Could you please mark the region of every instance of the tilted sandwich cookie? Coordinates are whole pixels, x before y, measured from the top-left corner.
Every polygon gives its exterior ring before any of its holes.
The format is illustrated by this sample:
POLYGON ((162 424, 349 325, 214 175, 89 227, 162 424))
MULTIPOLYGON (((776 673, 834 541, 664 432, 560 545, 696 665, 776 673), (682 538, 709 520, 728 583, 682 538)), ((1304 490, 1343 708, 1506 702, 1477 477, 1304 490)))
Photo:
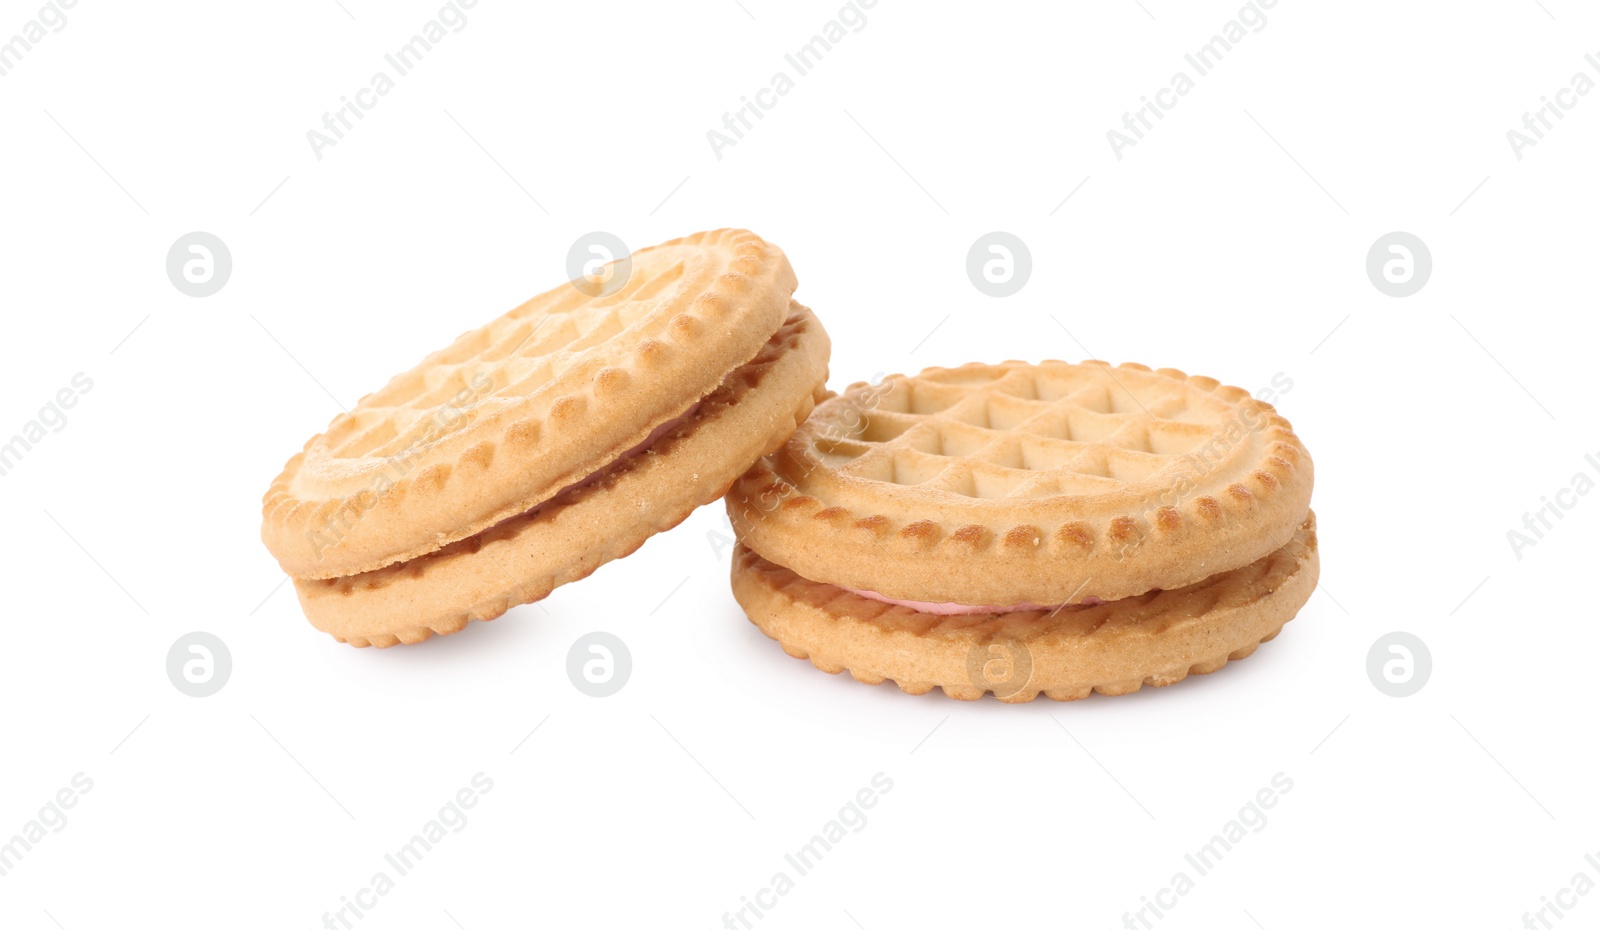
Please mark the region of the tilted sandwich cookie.
POLYGON ((939 368, 852 387, 822 403, 789 441, 742 476, 726 498, 739 543, 732 569, 733 593, 752 621, 790 654, 873 685, 888 679, 914 695, 940 687, 951 697, 975 700, 988 691, 1009 702, 1121 694, 1215 670, 1273 638, 1311 596, 1318 574, 1310 456, 1284 417, 1243 390, 1170 369, 1051 361, 939 368))
POLYGON ((386 646, 459 631, 472 619, 490 620, 637 549, 649 536, 680 523, 695 507, 718 499, 741 472, 784 441, 823 395, 830 341, 812 312, 792 300, 796 278, 783 252, 748 231, 720 229, 632 253, 625 281, 617 265, 534 298, 432 355, 336 419, 287 463, 264 497, 262 539, 293 581, 311 624, 353 645, 386 646))

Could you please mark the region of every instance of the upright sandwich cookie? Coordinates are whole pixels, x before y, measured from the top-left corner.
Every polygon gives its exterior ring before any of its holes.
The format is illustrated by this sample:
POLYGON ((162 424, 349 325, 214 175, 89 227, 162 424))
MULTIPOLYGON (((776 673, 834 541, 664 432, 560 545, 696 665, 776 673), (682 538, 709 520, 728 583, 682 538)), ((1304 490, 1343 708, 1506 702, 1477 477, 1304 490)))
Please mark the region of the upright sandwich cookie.
POLYGON ((829 340, 814 315, 790 298, 797 281, 783 252, 749 232, 721 229, 639 251, 588 280, 561 286, 464 335, 337 418, 287 463, 264 497, 262 538, 296 585, 302 607, 314 626, 355 645, 390 645, 458 631, 471 619, 492 619, 639 547, 649 536, 679 523, 694 507, 713 501, 762 454, 776 448, 810 412, 826 378, 829 340))
POLYGON ((792 655, 874 685, 888 679, 916 695, 939 685, 951 697, 974 700, 989 691, 1010 702, 1129 693, 1145 684, 1166 685, 1247 656, 1291 619, 1314 591, 1318 570, 1310 456, 1284 417, 1243 390, 1170 369, 1055 362, 942 367, 852 387, 822 403, 799 431, 738 481, 726 501, 740 543, 732 569, 733 592, 753 622, 792 655))

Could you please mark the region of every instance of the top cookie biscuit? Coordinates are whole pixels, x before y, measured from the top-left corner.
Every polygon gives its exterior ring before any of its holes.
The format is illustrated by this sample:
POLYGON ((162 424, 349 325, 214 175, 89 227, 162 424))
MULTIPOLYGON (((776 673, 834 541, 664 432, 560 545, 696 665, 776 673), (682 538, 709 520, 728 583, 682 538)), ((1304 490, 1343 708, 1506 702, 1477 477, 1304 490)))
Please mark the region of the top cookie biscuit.
POLYGON ((753 357, 782 323, 797 281, 782 251, 745 230, 718 230, 675 240, 631 255, 631 275, 612 293, 598 293, 592 282, 572 282, 534 298, 488 324, 464 334, 334 420, 287 463, 264 497, 262 538, 288 574, 304 579, 328 578, 370 571, 438 549, 541 503, 632 449, 717 387, 727 374, 753 357))
POLYGON ((931 368, 915 376, 893 376, 876 385, 857 384, 822 404, 782 450, 759 463, 736 484, 727 501, 730 517, 747 546, 810 580, 916 601, 976 605, 1057 604, 1095 597, 1110 600, 1182 586, 1250 563, 1286 544, 1308 512, 1313 473, 1310 455, 1274 407, 1213 379, 1134 364, 1044 362, 931 368))

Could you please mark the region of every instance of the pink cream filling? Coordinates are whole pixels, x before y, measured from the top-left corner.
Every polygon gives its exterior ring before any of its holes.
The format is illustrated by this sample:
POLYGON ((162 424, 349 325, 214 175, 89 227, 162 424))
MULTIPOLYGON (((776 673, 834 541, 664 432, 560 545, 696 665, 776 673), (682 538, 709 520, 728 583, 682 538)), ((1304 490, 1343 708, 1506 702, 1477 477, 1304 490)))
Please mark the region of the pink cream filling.
POLYGON ((939 615, 995 614, 1022 611, 1054 610, 1064 606, 1094 606, 1105 602, 1093 596, 1061 605, 1040 605, 1025 603, 1007 606, 987 605, 967 605, 953 602, 935 603, 888 597, 873 591, 844 588, 856 595, 880 602, 909 608, 921 612, 939 615))

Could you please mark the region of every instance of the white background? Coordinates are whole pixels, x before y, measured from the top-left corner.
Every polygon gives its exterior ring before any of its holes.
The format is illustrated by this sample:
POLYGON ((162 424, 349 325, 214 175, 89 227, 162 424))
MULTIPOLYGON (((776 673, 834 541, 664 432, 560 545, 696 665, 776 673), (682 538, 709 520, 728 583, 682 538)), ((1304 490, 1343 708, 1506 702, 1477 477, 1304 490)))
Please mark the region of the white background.
MULTIPOLYGON (((0 483, 7 637, 0 649, 0 841, 83 771, 94 787, 0 882, 0 926, 318 927, 478 771, 494 781, 469 818, 367 914, 360 927, 719 926, 879 771, 894 788, 761 922, 761 927, 1119 926, 1280 771, 1294 782, 1265 822, 1165 914, 1160 927, 1518 926, 1600 852, 1593 749, 1596 631, 1592 584, 1600 495, 1589 495, 1519 560, 1506 534, 1600 456, 1594 409, 1597 92, 1517 160, 1505 135, 1600 53, 1600 15, 1574 0, 1466 4, 1284 1, 1120 161, 1105 138, 1239 10, 1238 2, 936 5, 884 0, 738 144, 715 157, 705 135, 839 11, 838 2, 527 4, 485 0, 320 161, 305 137, 440 9, 436 0, 293 0, 280 4, 81 2, 0 81, 4 311, 0 436, 8 438, 79 371, 95 386, 0 483), (1256 390, 1281 371, 1294 385, 1279 403, 1315 456, 1324 585, 1280 638, 1217 674, 1125 697, 1012 706, 871 688, 791 659, 747 622, 730 595, 718 507, 542 602, 423 646, 357 651, 309 628, 258 536, 260 495, 289 455, 339 411, 430 350, 563 279, 566 249, 583 232, 608 229, 636 248, 703 228, 745 225, 785 248, 834 340, 833 384, 969 360, 1095 357, 1183 368, 1256 390), (1012 231, 1032 248, 1034 275, 1016 297, 985 298, 965 278, 966 249, 989 230, 1012 231), (194 229, 220 235, 234 256, 232 280, 209 299, 180 295, 164 273, 168 246, 194 229), (1416 697, 1386 698, 1367 680, 1367 649, 1393 629, 1415 632, 1432 648, 1433 677, 1416 697), (1394 229, 1418 234, 1432 250, 1433 278, 1409 299, 1380 295, 1363 270, 1369 245, 1394 229), (193 629, 215 632, 232 650, 233 678, 211 698, 180 695, 165 675, 167 648, 193 629), (610 699, 580 695, 563 671, 568 646, 595 628, 627 641, 634 677, 610 699)), ((3 0, 0 42, 38 12, 40 0, 3 0)), ((1567 927, 1600 921, 1600 893, 1574 900, 1567 927)))

